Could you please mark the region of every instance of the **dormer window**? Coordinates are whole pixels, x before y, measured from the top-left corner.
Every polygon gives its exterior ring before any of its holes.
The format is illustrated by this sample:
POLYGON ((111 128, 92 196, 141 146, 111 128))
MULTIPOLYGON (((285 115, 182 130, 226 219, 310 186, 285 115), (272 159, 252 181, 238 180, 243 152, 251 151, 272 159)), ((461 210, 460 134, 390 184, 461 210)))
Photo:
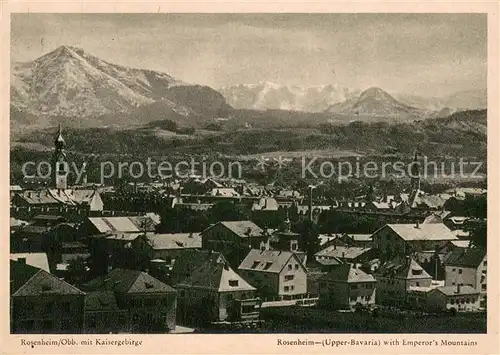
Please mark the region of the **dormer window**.
POLYGON ((145 285, 146 289, 149 289, 154 288, 153 284, 146 282, 145 281, 145 285))
POLYGON ((266 262, 265 267, 264 265, 264 270, 268 270, 272 265, 274 263, 270 262, 266 262))
POLYGON ((422 270, 420 269, 412 269, 412 274, 415 275, 422 275, 422 270))
POLYGON ((259 265, 260 261, 254 261, 251 267, 253 269, 254 269, 259 265))
POLYGON ((229 286, 233 287, 237 287, 239 284, 239 280, 229 280, 229 286))

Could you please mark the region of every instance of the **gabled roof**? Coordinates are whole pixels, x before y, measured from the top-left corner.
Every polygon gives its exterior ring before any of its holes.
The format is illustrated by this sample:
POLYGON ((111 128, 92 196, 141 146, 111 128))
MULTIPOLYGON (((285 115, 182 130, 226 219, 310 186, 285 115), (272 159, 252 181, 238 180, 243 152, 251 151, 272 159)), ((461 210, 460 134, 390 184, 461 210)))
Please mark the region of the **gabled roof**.
POLYGON ((155 234, 146 236, 146 242, 150 245, 153 250, 171 250, 176 249, 197 248, 201 248, 202 244, 201 235, 198 233, 175 233, 173 234, 155 234))
POLYGON ((295 254, 289 251, 267 250, 262 251, 257 249, 252 249, 238 267, 239 270, 246 270, 267 272, 274 273, 280 273, 284 266, 288 263, 291 258, 294 258, 297 262, 303 268, 302 262, 300 260, 295 254))
POLYGON ((15 261, 11 260, 10 265, 11 293, 12 297, 19 297, 36 296, 56 294, 57 295, 84 295, 84 292, 44 270, 15 261))
POLYGON ((473 247, 465 249, 456 249, 452 251, 450 255, 445 262, 445 265, 451 266, 455 266, 469 268, 477 268, 481 263, 486 256, 486 251, 482 248, 473 247))
POLYGON ((214 258, 201 265, 192 272, 191 276, 186 279, 177 285, 179 287, 192 287, 201 288, 218 291, 218 292, 235 291, 252 291, 256 289, 250 285, 230 267, 228 263, 224 260, 214 258))
POLYGON ((114 269, 107 275, 105 275, 92 280, 85 285, 85 289, 94 290, 106 290, 124 294, 139 293, 171 293, 176 292, 173 288, 144 272, 134 270, 114 269))
POLYGON ((374 273, 376 275, 393 278, 414 279, 427 279, 425 278, 433 279, 413 258, 407 257, 409 258, 396 258, 381 265, 374 273))
POLYGON ((47 254, 45 253, 11 253, 10 255, 10 259, 13 260, 19 261, 19 259, 25 259, 25 263, 34 267, 50 272, 47 254))
POLYGON ((334 245, 326 248, 316 253, 315 256, 324 257, 344 258, 351 259, 358 257, 366 252, 370 251, 372 249, 370 248, 340 246, 334 245))
POLYGON ((129 216, 127 217, 89 217, 88 219, 90 223, 94 225, 97 230, 101 233, 128 232, 139 232, 143 230, 142 225, 144 223, 150 223, 153 227, 154 223, 148 216, 129 216))
POLYGON ((388 224, 376 231, 372 236, 377 233, 381 230, 385 228, 390 228, 405 241, 432 240, 438 241, 449 240, 456 240, 458 239, 448 227, 442 223, 430 223, 428 224, 419 224, 418 226, 415 224, 388 224))
POLYGON ((85 299, 85 303, 84 307, 85 311, 93 312, 94 311, 114 311, 119 310, 116 300, 115 295, 113 291, 94 291, 86 294, 85 299))
POLYGON ((242 238, 255 237, 259 237, 262 235, 263 231, 261 228, 251 221, 221 221, 214 225, 209 227, 202 232, 202 235, 206 231, 218 225, 221 225, 233 232, 235 234, 242 238))
POLYGON ((17 195, 27 203, 31 205, 48 204, 58 204, 61 202, 54 198, 48 189, 43 189, 39 190, 25 190, 17 195))
POLYGON ((461 285, 460 287, 454 286, 447 286, 439 287, 435 288, 435 290, 444 294, 447 296, 451 296, 470 295, 479 294, 480 292, 468 285, 461 285), (458 291, 460 288, 460 292, 458 291))
POLYGON ((179 256, 175 258, 172 269, 171 276, 171 280, 174 285, 185 280, 198 268, 205 263, 214 260, 221 262, 226 261, 224 257, 221 253, 204 250, 184 250, 179 256))
POLYGON ((375 278, 371 275, 370 275, 359 269, 355 268, 352 264, 347 263, 345 264, 341 264, 335 267, 328 273, 321 277, 320 281, 332 281, 353 283, 362 282, 376 282, 375 278))

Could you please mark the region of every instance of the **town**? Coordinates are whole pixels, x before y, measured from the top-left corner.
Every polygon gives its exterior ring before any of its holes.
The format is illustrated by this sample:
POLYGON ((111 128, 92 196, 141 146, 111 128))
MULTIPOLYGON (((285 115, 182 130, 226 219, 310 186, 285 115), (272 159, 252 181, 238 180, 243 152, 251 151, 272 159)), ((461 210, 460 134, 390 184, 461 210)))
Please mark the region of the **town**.
POLYGON ((288 332, 485 332, 487 300, 486 209, 487 192, 485 188, 456 186, 439 192, 423 192, 419 173, 389 190, 367 183, 361 187, 362 193, 340 198, 327 194, 321 183, 298 189, 284 183, 203 177, 193 173, 182 178, 108 185, 89 181, 85 173, 78 185, 69 180, 67 146, 60 126, 55 135, 51 178, 44 182, 26 179, 10 186, 10 296, 12 333, 90 333, 288 332))

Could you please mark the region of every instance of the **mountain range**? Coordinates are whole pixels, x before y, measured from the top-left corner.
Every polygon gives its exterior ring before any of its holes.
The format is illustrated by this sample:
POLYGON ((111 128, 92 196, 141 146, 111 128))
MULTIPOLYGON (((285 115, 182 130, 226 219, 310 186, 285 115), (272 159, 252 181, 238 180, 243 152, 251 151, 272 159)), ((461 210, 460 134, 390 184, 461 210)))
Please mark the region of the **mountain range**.
POLYGON ((63 45, 31 62, 11 63, 11 130, 21 132, 27 128, 40 129, 54 126, 61 122, 65 125, 78 128, 95 127, 115 127, 124 128, 143 125, 158 121, 173 121, 178 125, 198 128, 220 119, 221 124, 236 127, 259 126, 291 126, 303 124, 311 125, 328 122, 344 123, 354 120, 379 121, 396 121, 400 119, 414 119, 444 117, 458 110, 486 108, 486 91, 459 92, 447 98, 430 99, 402 94, 390 94, 380 88, 371 88, 364 91, 349 88, 336 84, 309 87, 289 86, 266 82, 250 85, 227 86, 216 90, 210 87, 183 82, 166 73, 145 69, 136 69, 110 63, 87 53, 80 48, 63 45))
MULTIPOLYGON (((260 110, 273 109, 292 110, 312 112, 323 112, 335 105, 359 97, 363 90, 350 88, 336 84, 313 86, 286 85, 268 82, 259 82, 255 84, 241 84, 222 86, 219 90, 231 106, 240 109, 253 109, 260 110)), ((404 105, 425 111, 435 111, 448 110, 452 112, 473 109, 483 109, 487 108, 486 90, 472 90, 468 91, 461 91, 445 97, 426 97, 402 93, 391 93, 391 96, 404 105)))
POLYGON ((238 109, 258 109, 256 110, 271 109, 292 110, 310 112, 321 112, 327 109, 330 105, 347 100, 359 94, 360 90, 353 90, 336 84, 332 84, 317 86, 303 87, 295 85, 284 85, 268 82, 260 82, 255 84, 243 84, 221 87, 219 90, 231 106, 238 109))
POLYGON ((206 86, 186 84, 165 73, 151 70, 129 68, 107 62, 85 52, 79 48, 68 46, 61 46, 53 51, 31 62, 13 63, 11 77, 11 111, 14 117, 13 121, 19 123, 43 125, 44 121, 63 118, 72 123, 76 120, 91 126, 105 118, 108 124, 134 123, 137 119, 141 125, 141 115, 151 106, 151 110, 159 110, 160 118, 166 116, 218 116, 225 113, 230 107, 220 93, 206 86), (129 117, 132 122, 123 122, 124 116, 129 117))

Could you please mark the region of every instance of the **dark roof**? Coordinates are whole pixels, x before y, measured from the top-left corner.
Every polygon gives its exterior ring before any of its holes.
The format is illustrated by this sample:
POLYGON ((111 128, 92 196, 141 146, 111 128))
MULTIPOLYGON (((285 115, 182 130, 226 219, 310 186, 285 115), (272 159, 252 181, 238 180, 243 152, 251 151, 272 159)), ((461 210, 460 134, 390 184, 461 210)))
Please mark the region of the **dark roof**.
POLYGON ((84 285, 85 289, 96 291, 99 290, 107 290, 119 293, 171 293, 176 292, 173 288, 144 272, 135 270, 113 269, 108 275, 102 276, 92 280, 84 285))
POLYGON ((454 249, 451 254, 446 260, 445 265, 465 267, 472 268, 477 268, 481 263, 486 255, 486 251, 482 248, 478 248, 474 247, 474 248, 463 249, 461 248, 454 249))
POLYGON ((119 308, 117 304, 114 292, 110 291, 93 291, 95 292, 90 292, 86 294, 85 299, 85 311, 105 311, 118 310, 119 308))
POLYGON ((375 278, 361 270, 356 268, 351 264, 345 263, 347 264, 341 264, 335 267, 321 278, 322 281, 335 281, 352 283, 361 282, 376 282, 375 278))
POLYGON ((216 226, 217 225, 221 225, 228 229, 235 234, 242 238, 254 237, 258 237, 262 236, 263 230, 253 222, 248 220, 246 221, 221 221, 216 224, 209 227, 202 232, 203 236, 204 232, 216 226))
POLYGON ((53 275, 43 270, 18 262, 11 260, 10 268, 11 266, 11 293, 13 297, 20 296, 37 296, 50 294, 65 295, 73 295, 84 294, 82 291, 53 275))
POLYGON ((13 294, 40 270, 40 269, 24 263, 18 262, 14 260, 10 260, 10 293, 13 294))
POLYGON ((194 270, 190 276, 179 284, 176 286, 183 287, 190 287, 201 288, 219 291, 219 292, 230 291, 252 291, 256 289, 250 285, 240 276, 233 270, 225 260, 221 260, 213 257, 194 270), (234 284, 230 281, 237 281, 234 284))
POLYGON ((303 267, 302 263, 298 257, 293 253, 289 251, 271 250, 265 250, 251 249, 245 258, 241 263, 237 269, 244 270, 249 270, 257 272, 258 271, 274 273, 280 273, 281 271, 291 258, 295 257, 299 264, 303 267))
POLYGON ((412 279, 433 278, 412 258, 400 258, 398 257, 381 265, 374 273, 377 276, 397 278, 412 279))
POLYGON ((221 253, 204 250, 183 250, 181 254, 177 257, 175 259, 172 270, 171 277, 172 284, 176 284, 191 276, 194 270, 198 268, 205 263, 211 260, 225 260, 221 253))
POLYGON ((36 216, 32 218, 35 220, 47 220, 54 221, 61 220, 65 220, 65 217, 58 215, 36 215, 36 216))
POLYGON ((466 295, 479 294, 479 291, 468 285, 463 285, 459 287, 457 286, 445 286, 436 288, 436 290, 448 296, 459 295, 466 295), (460 288, 460 292, 458 291, 460 288))

